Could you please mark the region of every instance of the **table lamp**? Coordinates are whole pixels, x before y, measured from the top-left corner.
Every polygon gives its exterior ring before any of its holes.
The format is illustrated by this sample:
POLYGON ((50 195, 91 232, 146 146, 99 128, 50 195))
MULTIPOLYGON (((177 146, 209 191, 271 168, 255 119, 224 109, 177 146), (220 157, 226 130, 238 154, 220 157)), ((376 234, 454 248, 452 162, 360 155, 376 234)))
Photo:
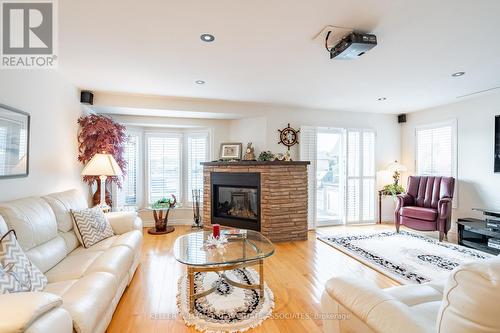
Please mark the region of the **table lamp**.
POLYGON ((391 163, 387 166, 387 170, 393 173, 394 185, 398 185, 398 184, 400 177, 400 173, 403 172, 407 171, 407 168, 396 160, 395 161, 391 163))
POLYGON ((95 154, 83 170, 81 174, 85 176, 99 176, 101 182, 100 191, 100 207, 104 210, 109 209, 106 203, 105 198, 105 183, 107 176, 122 176, 122 171, 113 156, 110 154, 101 153, 103 154, 95 154))

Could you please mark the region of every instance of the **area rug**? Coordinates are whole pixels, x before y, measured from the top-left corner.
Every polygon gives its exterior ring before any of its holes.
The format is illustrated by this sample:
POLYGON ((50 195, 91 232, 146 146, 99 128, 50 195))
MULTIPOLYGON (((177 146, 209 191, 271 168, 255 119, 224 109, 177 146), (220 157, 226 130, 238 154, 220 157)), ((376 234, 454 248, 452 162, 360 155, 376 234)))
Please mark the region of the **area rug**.
POLYGON ((353 257, 366 265, 403 284, 419 284, 446 278, 453 269, 462 263, 489 258, 491 255, 461 246, 443 242, 410 232, 400 231, 400 233, 392 232, 385 232, 327 236, 319 236, 318 239, 353 257))
MULTIPOLYGON (((259 295, 259 290, 236 288, 223 281, 213 293, 196 300, 194 313, 189 313, 188 280, 186 274, 179 279, 179 292, 177 296, 178 309, 185 322, 189 326, 194 326, 197 330, 209 333, 232 332, 242 332, 258 326, 271 315, 274 307, 274 296, 269 287, 265 284, 263 300, 259 295)), ((259 283, 259 274, 251 268, 245 268, 225 272, 226 276, 233 281, 249 285, 259 283)), ((220 276, 213 272, 195 273, 195 293, 200 293, 213 287, 220 276)))

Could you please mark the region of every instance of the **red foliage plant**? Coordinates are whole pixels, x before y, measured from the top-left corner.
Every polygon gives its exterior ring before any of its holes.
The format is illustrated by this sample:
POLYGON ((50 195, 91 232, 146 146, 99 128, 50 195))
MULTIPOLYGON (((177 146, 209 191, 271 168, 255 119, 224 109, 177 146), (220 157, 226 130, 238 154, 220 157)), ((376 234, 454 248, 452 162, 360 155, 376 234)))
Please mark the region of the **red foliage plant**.
MULTIPOLYGON (((126 127, 114 121, 110 118, 106 116, 93 114, 81 117, 77 121, 80 126, 80 130, 78 134, 79 150, 78 160, 85 165, 89 162, 94 155, 98 153, 107 153, 113 155, 117 163, 125 176, 127 163, 124 157, 124 146, 126 139, 126 127)), ((114 176, 107 178, 107 183, 115 182, 121 189, 122 181, 121 177, 114 176)), ((99 181, 99 177, 95 176, 84 176, 83 180, 90 185, 95 181, 99 181)))

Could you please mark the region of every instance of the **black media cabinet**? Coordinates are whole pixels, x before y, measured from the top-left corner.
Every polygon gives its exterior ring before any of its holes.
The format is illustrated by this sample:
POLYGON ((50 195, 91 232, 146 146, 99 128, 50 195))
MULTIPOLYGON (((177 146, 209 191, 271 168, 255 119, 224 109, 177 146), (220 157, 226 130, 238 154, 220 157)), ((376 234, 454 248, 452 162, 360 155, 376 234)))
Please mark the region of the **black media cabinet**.
POLYGON ((488 246, 488 238, 495 238, 500 239, 500 230, 491 228, 487 226, 487 222, 483 220, 472 218, 461 218, 457 220, 458 228, 458 243, 461 245, 479 250, 485 252, 496 255, 500 254, 500 250, 488 246))

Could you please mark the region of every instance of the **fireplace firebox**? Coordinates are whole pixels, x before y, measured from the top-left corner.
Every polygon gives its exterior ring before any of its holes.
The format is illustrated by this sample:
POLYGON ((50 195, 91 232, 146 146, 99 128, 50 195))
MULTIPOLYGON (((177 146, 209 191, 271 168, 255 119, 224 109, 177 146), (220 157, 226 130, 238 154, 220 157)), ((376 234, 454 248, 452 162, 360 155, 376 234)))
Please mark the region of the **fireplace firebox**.
POLYGON ((215 172, 211 174, 211 190, 212 196, 211 209, 211 220, 212 224, 220 224, 226 226, 260 231, 261 224, 260 189, 260 173, 253 173, 215 172))

